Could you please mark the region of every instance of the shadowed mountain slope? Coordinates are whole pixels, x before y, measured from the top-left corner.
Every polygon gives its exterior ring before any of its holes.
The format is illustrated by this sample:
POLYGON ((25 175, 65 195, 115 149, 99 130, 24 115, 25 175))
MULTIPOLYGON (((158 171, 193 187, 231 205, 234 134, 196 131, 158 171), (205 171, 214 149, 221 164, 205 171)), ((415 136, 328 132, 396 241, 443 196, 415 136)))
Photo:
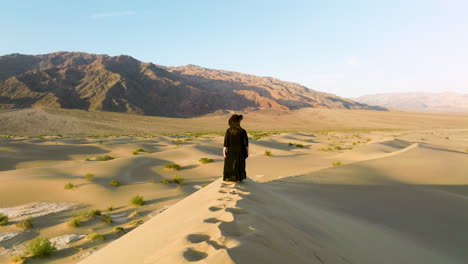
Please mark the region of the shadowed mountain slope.
POLYGON ((385 110, 379 107, 372 107, 330 94, 315 91, 298 84, 279 80, 269 77, 262 77, 227 71, 208 69, 192 65, 177 67, 166 67, 139 61, 127 55, 115 56, 101 55, 78 52, 57 52, 43 55, 33 55, 11 54, 0 57, 0 108, 45 107, 120 112, 173 117, 190 117, 202 115, 220 110, 244 110, 271 109, 283 111, 309 107, 339 109, 362 109, 385 110))

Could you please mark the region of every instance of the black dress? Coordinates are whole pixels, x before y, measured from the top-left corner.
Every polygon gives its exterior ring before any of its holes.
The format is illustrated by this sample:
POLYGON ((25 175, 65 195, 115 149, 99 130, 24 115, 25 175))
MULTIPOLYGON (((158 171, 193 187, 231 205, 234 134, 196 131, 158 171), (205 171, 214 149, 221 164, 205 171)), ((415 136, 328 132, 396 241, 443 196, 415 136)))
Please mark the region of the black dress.
POLYGON ((223 181, 240 181, 246 178, 246 170, 245 172, 246 163, 245 161, 248 156, 247 150, 248 144, 248 140, 247 133, 243 128, 237 127, 234 132, 232 128, 227 130, 225 136, 224 141, 224 145, 227 149, 226 157, 224 161, 224 166, 223 181))

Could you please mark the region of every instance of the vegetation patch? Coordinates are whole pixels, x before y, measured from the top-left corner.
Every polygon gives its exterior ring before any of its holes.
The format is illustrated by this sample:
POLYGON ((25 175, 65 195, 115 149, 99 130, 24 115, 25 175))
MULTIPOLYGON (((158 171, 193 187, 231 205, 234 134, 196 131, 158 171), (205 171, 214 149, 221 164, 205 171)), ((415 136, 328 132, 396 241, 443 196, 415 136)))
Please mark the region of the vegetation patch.
POLYGON ((183 177, 179 176, 175 176, 172 181, 173 182, 177 184, 184 184, 185 180, 183 177))
POLYGON ((101 211, 97 209, 92 209, 94 210, 90 210, 86 215, 88 219, 94 219, 98 216, 101 216, 102 214, 102 212, 101 211))
POLYGON ((333 168, 334 167, 337 167, 343 165, 341 161, 336 161, 332 163, 333 168))
POLYGON ((11 262, 19 264, 24 264, 26 262, 26 258, 22 256, 16 256, 12 258, 11 257, 11 262))
POLYGON ((265 150, 264 153, 265 156, 273 156, 272 152, 268 150, 265 150))
POLYGON ((8 224, 9 218, 6 214, 4 214, 0 213, 0 226, 3 226, 8 224))
POLYGON ((163 179, 159 182, 166 184, 172 183, 172 180, 164 178, 165 179, 163 179))
POLYGON ((167 163, 169 164, 165 164, 164 168, 166 169, 179 170, 181 169, 181 166, 179 164, 173 163, 167 163))
POLYGON ((82 218, 80 217, 76 217, 72 218, 68 223, 68 226, 75 228, 80 227, 82 224, 82 218))
POLYGON ((87 238, 94 241, 104 241, 105 239, 105 237, 101 234, 96 232, 92 232, 87 235, 87 238))
POLYGON ((296 147, 298 148, 302 148, 305 146, 302 144, 296 144, 296 147))
POLYGON ((117 180, 111 180, 109 183, 109 185, 113 187, 117 187, 121 186, 121 182, 117 180))
POLYGON ((47 257, 53 252, 56 250, 55 244, 51 242, 48 238, 41 237, 37 237, 29 242, 26 247, 25 249, 25 253, 33 257, 47 257))
POLYGON ((17 223, 16 226, 23 229, 23 230, 27 230, 28 229, 33 228, 33 219, 32 217, 28 217, 28 218, 24 220, 17 223))
POLYGON ((104 155, 106 156, 96 157, 95 161, 96 160, 97 161, 106 161, 115 159, 116 158, 108 155, 104 155))
POLYGON ((73 189, 75 187, 73 183, 69 182, 64 185, 64 189, 73 189))
POLYGON ((84 176, 84 178, 88 181, 92 181, 93 180, 95 175, 91 173, 86 173, 84 176))
POLYGON ((107 224, 112 224, 113 221, 112 220, 111 216, 107 214, 101 216, 101 221, 107 224))
POLYGON ((134 205, 139 206, 141 206, 145 204, 144 198, 142 196, 138 195, 137 195, 131 199, 131 203, 134 205))
POLYGON ((201 162, 203 164, 211 163, 215 161, 214 160, 209 158, 202 158, 198 161, 201 162))

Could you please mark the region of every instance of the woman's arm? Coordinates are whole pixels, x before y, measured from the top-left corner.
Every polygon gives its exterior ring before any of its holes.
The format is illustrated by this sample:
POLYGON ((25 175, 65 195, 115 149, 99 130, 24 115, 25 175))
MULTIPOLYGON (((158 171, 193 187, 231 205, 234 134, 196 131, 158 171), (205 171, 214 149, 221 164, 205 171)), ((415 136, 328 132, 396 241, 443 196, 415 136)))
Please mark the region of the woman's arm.
POLYGON ((249 148, 247 145, 246 150, 246 158, 248 158, 249 154, 249 148))
POLYGON ((227 147, 223 147, 223 157, 226 158, 227 147))

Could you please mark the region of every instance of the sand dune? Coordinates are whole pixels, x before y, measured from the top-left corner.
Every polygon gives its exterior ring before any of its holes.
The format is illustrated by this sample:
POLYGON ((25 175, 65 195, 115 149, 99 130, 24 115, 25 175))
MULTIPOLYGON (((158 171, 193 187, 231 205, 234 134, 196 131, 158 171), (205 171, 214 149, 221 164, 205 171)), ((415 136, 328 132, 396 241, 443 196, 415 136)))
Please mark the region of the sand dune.
MULTIPOLYGON (((52 264, 97 263, 409 263, 467 263, 468 257, 466 253, 468 176, 468 124, 463 123, 461 115, 447 116, 406 115, 401 124, 396 123, 401 113, 383 114, 379 117, 367 112, 361 119, 375 129, 352 128, 350 118, 360 116, 348 111, 340 112, 304 111, 292 113, 249 113, 251 119, 243 125, 250 132, 250 154, 247 164, 248 181, 241 185, 219 182, 223 166, 222 149, 223 137, 218 133, 181 133, 200 121, 213 131, 218 126, 225 128, 225 116, 211 116, 168 125, 178 133, 160 135, 88 135, 10 136, 0 139, 0 211, 10 215, 11 223, 0 227, 0 263, 7 262, 12 255, 20 254, 26 243, 37 236, 49 237, 61 243, 61 248, 45 261, 52 264), (34 216, 34 228, 25 231, 15 226, 17 220, 9 208, 26 208, 30 204, 80 204, 80 208, 34 216), (300 122, 310 115, 317 119, 306 126, 324 128, 327 122, 336 122, 340 129, 305 130, 301 132, 255 131, 263 126, 274 128, 269 122, 292 116, 298 118, 290 122, 292 128, 300 128, 300 122), (68 223, 71 219, 97 208, 114 221, 108 225, 99 217, 84 220, 81 227, 71 228, 68 223), (147 202, 143 207, 130 205, 130 198, 141 194, 147 202), (93 232, 104 234, 105 241, 93 241, 83 236, 93 232), (159 183, 164 179, 171 179, 176 176, 185 178, 185 184, 159 183), (178 163, 181 170, 164 169, 167 163, 178 163), (93 161, 104 154, 115 158, 107 161, 93 161), (395 130, 384 129, 379 125, 386 120, 395 130), (213 163, 203 164, 198 160, 203 157, 213 159, 213 163), (112 180, 119 180, 122 186, 113 187, 108 184, 112 180), (68 182, 75 184, 73 189, 63 189, 68 182), (411 118, 427 118, 411 123, 411 118), (93 174, 92 179, 86 179, 85 174, 93 174), (270 151, 272 156, 266 156, 264 151, 270 151), (118 226, 125 230, 113 231, 118 226)), ((29 258, 28 263, 44 263, 44 259, 29 258)), ((133 120, 147 124, 145 118, 133 120)), ((22 215, 34 215, 32 209, 22 215)))

